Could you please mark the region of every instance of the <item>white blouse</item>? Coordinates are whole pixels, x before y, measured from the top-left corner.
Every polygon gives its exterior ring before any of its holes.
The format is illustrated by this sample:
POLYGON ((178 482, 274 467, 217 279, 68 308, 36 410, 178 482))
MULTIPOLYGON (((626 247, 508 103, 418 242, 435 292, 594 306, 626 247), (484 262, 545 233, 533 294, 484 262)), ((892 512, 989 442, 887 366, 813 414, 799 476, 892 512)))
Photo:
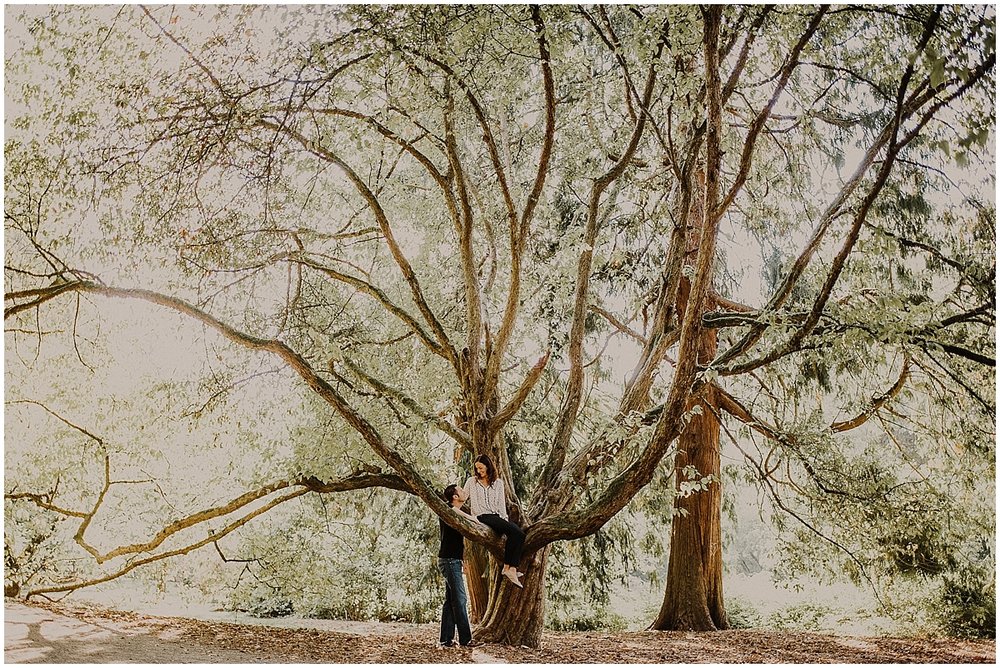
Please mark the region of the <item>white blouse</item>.
POLYGON ((504 485, 503 481, 499 478, 486 488, 473 477, 469 477, 463 488, 469 499, 473 515, 477 517, 483 514, 496 514, 507 521, 508 518, 504 485))

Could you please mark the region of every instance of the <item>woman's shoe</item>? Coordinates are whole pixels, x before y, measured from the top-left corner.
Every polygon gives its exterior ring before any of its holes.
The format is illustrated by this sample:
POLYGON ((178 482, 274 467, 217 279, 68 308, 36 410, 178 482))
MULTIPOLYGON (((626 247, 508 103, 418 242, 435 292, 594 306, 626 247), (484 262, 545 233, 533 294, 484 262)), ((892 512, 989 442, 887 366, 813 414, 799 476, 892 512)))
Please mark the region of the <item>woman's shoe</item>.
POLYGON ((503 575, 509 579, 513 584, 519 588, 524 588, 518 578, 518 572, 513 568, 508 570, 503 572, 503 575))

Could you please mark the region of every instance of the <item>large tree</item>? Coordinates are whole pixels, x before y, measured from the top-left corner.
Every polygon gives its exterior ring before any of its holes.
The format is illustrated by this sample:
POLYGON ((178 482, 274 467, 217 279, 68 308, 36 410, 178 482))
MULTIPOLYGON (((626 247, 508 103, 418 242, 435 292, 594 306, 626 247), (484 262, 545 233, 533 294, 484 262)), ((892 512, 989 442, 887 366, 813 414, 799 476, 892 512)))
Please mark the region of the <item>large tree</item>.
MULTIPOLYGON (((216 542, 269 508, 305 494, 383 487, 412 494, 451 525, 499 556, 502 542, 448 511, 437 490, 472 454, 490 454, 506 483, 510 514, 527 530, 523 591, 491 571, 479 639, 538 646, 544 613, 545 566, 552 544, 594 534, 647 486, 664 461, 677 468, 678 502, 662 625, 679 628, 723 628, 718 412, 720 407, 797 453, 802 447, 776 424, 752 413, 747 379, 808 354, 841 332, 865 327, 842 287, 877 289, 847 270, 893 192, 959 147, 966 161, 992 133, 993 17, 988 9, 965 7, 745 7, 708 6, 530 7, 64 8, 13 15, 19 46, 8 55, 5 317, 12 338, 42 335, 44 313, 72 319, 122 300, 140 300, 200 323, 232 345, 277 360, 340 418, 341 438, 363 463, 340 471, 310 470, 310 465, 212 507, 191 509, 148 539, 110 549, 91 546, 85 534, 115 480, 110 454, 103 455, 101 482, 83 510, 62 504, 58 489, 8 491, 7 498, 80 520, 76 541, 110 571, 88 581, 105 580, 147 562, 216 542), (718 293, 720 244, 731 229, 764 236, 770 226, 795 245, 760 305, 742 305, 718 293), (168 550, 165 542, 209 520, 224 523, 208 536, 168 550), (532 400, 549 404, 552 420, 523 420, 532 400)), ((993 357, 964 343, 992 324, 994 306, 964 294, 936 300, 921 324, 870 337, 897 350, 928 350, 992 369, 993 357)), ((48 595, 81 586, 42 582, 22 593, 48 595)), ((900 230, 892 254, 920 240, 900 230)), ((961 195, 943 188, 943 205, 960 209, 961 195)), ((883 404, 861 407, 866 418, 883 404)))

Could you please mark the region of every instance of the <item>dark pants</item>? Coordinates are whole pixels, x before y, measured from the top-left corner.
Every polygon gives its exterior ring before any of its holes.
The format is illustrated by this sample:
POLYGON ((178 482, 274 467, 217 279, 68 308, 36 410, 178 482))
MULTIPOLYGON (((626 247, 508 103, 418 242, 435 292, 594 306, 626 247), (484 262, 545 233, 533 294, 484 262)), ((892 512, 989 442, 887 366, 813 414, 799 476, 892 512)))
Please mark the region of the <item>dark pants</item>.
POLYGON ((504 564, 516 567, 520 565, 525 534, 519 526, 502 518, 496 514, 484 514, 478 516, 478 520, 498 533, 506 536, 504 556, 504 564))
POLYGON ((467 594, 463 575, 462 560, 458 559, 438 558, 438 566, 445 579, 445 598, 442 610, 440 642, 445 644, 453 641, 457 625, 460 644, 466 645, 472 640, 472 635, 467 610, 467 594))

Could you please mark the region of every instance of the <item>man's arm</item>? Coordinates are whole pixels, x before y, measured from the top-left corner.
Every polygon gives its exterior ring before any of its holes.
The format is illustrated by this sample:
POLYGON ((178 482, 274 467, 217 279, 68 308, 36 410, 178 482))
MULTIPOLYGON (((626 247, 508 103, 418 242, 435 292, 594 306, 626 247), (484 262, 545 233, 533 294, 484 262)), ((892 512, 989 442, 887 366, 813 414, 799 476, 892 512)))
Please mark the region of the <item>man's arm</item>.
POLYGON ((464 516, 469 519, 478 524, 482 524, 476 517, 465 511, 459 508, 452 506, 452 510, 464 516))

